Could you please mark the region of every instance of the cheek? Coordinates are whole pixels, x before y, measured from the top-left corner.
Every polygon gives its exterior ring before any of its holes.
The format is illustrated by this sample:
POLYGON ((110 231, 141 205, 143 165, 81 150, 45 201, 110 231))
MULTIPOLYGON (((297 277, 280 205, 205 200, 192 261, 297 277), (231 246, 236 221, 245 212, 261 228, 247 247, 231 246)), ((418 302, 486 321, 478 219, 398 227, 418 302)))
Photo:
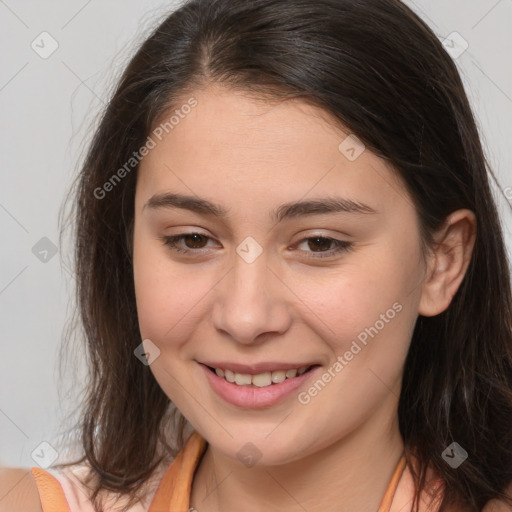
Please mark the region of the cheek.
POLYGON ((294 284, 289 285, 300 300, 299 304, 305 305, 304 316, 312 329, 328 344, 335 355, 342 355, 349 351, 347 357, 352 358, 354 354, 361 363, 368 359, 381 358, 383 362, 391 358, 402 359, 407 350, 410 337, 417 315, 419 292, 418 282, 421 275, 419 253, 412 244, 398 252, 393 249, 394 243, 376 244, 374 249, 368 248, 359 256, 354 254, 344 266, 324 272, 302 273, 300 278, 294 277, 294 284), (402 257, 407 252, 407 258, 402 257))
POLYGON ((186 289, 180 289, 180 293, 176 293, 177 275, 170 271, 168 264, 163 256, 164 251, 158 242, 151 240, 144 241, 139 239, 134 245, 133 267, 135 291, 139 324, 142 337, 154 340, 158 343, 166 332, 173 327, 178 318, 185 316, 187 309, 186 289))
MULTIPOLYGON (((410 321, 402 322, 404 308, 399 299, 399 292, 395 293, 387 288, 380 290, 375 287, 369 288, 358 284, 355 275, 349 279, 326 285, 322 293, 312 293, 306 290, 297 292, 309 311, 303 317, 310 327, 331 349, 333 358, 346 355, 347 361, 358 360, 360 365, 371 356, 369 349, 373 340, 403 340, 407 337, 401 335, 410 321)), ((391 346, 386 341, 388 354, 391 346)))
POLYGON ((192 265, 181 265, 171 261, 166 252, 166 248, 153 240, 145 244, 134 244, 134 263, 133 267, 135 291, 139 324, 140 331, 143 338, 149 338, 162 348, 177 348, 179 344, 183 344, 195 327, 209 291, 214 286, 215 280, 210 278, 207 271, 201 273, 192 265))

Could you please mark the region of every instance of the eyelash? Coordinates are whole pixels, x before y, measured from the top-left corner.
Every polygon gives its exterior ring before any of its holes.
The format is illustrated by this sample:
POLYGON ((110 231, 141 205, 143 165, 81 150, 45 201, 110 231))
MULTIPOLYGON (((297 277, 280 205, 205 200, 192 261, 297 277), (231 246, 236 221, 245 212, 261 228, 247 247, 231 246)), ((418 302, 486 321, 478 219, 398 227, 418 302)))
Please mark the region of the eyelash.
MULTIPOLYGON (((351 242, 343 241, 328 237, 318 236, 314 236, 310 237, 307 237, 299 241, 299 245, 303 242, 316 239, 330 241, 336 248, 325 251, 309 252, 314 256, 306 256, 309 258, 315 259, 331 257, 340 253, 347 252, 353 250, 353 243, 351 242)), ((167 236, 161 237, 162 243, 170 249, 182 254, 189 254, 195 252, 199 252, 204 248, 192 249, 189 248, 185 249, 177 245, 179 241, 189 236, 197 235, 211 240, 211 238, 201 233, 193 232, 188 233, 183 233, 179 235, 167 236)))

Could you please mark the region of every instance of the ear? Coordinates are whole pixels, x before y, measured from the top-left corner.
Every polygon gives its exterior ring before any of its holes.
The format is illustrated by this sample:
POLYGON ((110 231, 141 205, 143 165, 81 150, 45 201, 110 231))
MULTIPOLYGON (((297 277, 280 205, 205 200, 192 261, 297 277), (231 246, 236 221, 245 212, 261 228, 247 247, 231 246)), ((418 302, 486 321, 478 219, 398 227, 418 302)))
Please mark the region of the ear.
POLYGON ((455 212, 448 216, 442 227, 434 236, 435 243, 428 257, 427 266, 427 274, 423 284, 418 313, 423 316, 435 316, 443 312, 448 308, 462 281, 469 266, 475 243, 477 227, 474 212, 464 209, 455 212))

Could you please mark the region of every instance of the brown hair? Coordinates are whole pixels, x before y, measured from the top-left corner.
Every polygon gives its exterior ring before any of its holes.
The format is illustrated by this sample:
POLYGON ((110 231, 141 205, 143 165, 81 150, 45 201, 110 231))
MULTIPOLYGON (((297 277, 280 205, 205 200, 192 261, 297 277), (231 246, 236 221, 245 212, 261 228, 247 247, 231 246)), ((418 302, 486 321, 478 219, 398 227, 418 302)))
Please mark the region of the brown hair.
POLYGON ((469 269, 449 308, 437 317, 418 317, 405 366, 399 406, 399 424, 409 463, 416 457, 419 464, 413 474, 418 492, 425 486, 426 468, 430 463, 445 482, 441 511, 454 507, 477 512, 492 498, 506 499, 505 488, 512 480, 512 306, 510 275, 500 222, 488 179, 492 174, 484 156, 476 124, 456 66, 434 33, 409 8, 395 0, 190 0, 166 18, 143 43, 124 72, 98 126, 79 176, 73 218, 76 222, 75 266, 79 312, 85 335, 89 371, 79 435, 85 455, 77 462, 87 461, 96 477, 94 500, 101 488, 116 491, 133 499, 158 465, 183 446, 185 421, 157 383, 149 369, 134 356, 134 350, 141 342, 134 291, 131 250, 137 165, 103 196, 98 192, 145 142, 156 120, 180 104, 177 100, 213 83, 275 99, 300 98, 326 110, 376 154, 391 163, 405 183, 420 216, 423 241, 430 247, 433 233, 453 210, 468 208, 475 213, 479 230, 469 269), (455 440, 470 456, 458 469, 452 469, 440 455, 455 440), (177 435, 174 447, 168 444, 171 417, 177 421, 170 429, 177 435))

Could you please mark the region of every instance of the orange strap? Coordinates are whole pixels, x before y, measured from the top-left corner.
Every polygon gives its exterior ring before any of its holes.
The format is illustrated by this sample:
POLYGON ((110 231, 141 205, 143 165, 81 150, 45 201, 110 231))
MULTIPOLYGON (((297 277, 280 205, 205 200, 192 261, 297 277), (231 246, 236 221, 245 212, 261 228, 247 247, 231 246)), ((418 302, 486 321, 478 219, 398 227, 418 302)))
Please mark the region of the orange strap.
POLYGON ((178 454, 169 467, 161 481, 148 512, 188 512, 192 481, 194 472, 199 460, 205 451, 206 443, 205 439, 195 430, 182 450, 178 454))
MULTIPOLYGON (((191 489, 194 471, 205 450, 206 440, 195 430, 184 447, 170 465, 159 485, 148 512, 188 512, 191 489)), ((32 467, 31 472, 36 481, 40 495, 43 512, 71 512, 60 482, 50 473, 38 467, 32 467)), ((406 464, 405 455, 403 455, 397 465, 380 506, 377 512, 389 512, 397 488, 406 464)))
MULTIPOLYGON (((195 430, 186 444, 169 467, 158 488, 148 512, 188 512, 191 488, 194 471, 205 449, 206 440, 195 430)), ((406 465, 405 455, 402 455, 393 474, 380 506, 377 512, 389 512, 396 491, 406 465)))
POLYGON ((47 471, 38 467, 32 467, 30 471, 36 481, 41 501, 43 512, 70 512, 70 509, 60 482, 51 474, 47 471))
POLYGON ((404 471, 406 463, 405 455, 402 456, 397 465, 389 484, 380 506, 377 512, 389 512, 390 508, 400 480, 404 471))
MULTIPOLYGON (((195 430, 184 448, 169 467, 160 483, 148 512, 188 512, 188 506, 194 469, 205 449, 206 441, 195 430)), ((71 512, 61 484, 51 473, 38 467, 32 467, 31 472, 36 482, 40 496, 43 512, 71 512)))

